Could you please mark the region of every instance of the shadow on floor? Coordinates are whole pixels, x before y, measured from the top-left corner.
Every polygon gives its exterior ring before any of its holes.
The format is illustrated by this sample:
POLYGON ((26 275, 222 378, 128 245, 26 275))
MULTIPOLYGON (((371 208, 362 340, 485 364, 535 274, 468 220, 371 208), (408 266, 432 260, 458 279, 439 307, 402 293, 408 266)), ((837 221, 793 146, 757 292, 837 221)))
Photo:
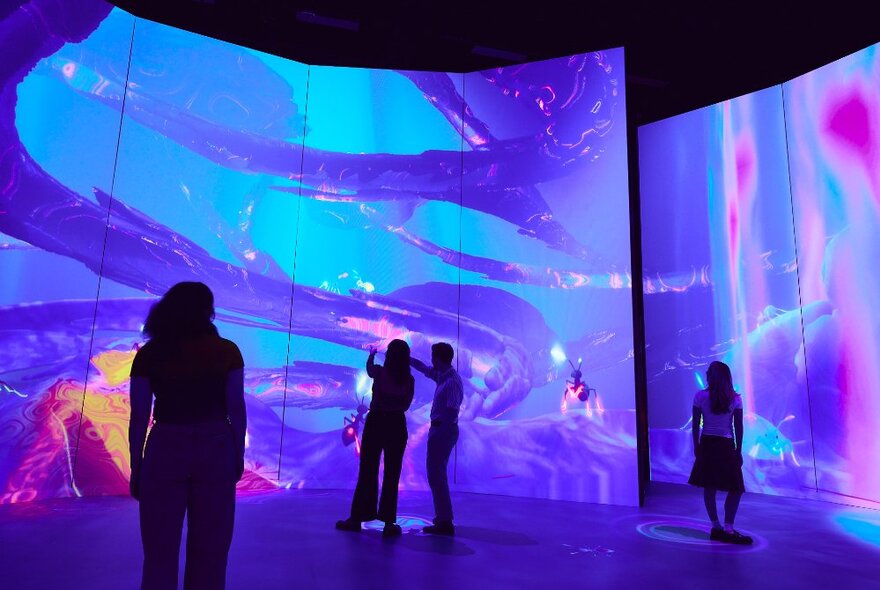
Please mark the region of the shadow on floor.
POLYGON ((368 538, 373 542, 399 546, 409 550, 426 553, 432 553, 449 556, 461 556, 472 555, 476 553, 471 547, 457 540, 453 537, 429 535, 413 531, 407 531, 402 536, 394 538, 383 538, 381 532, 377 530, 364 530, 360 535, 368 538))
POLYGON ((709 535, 704 530, 680 526, 657 526, 656 531, 676 536, 702 540, 709 540, 709 535))
POLYGON ((538 545, 537 541, 526 535, 521 533, 487 528, 468 526, 456 526, 455 532, 457 538, 462 538, 480 542, 490 543, 500 545, 515 546, 538 545))

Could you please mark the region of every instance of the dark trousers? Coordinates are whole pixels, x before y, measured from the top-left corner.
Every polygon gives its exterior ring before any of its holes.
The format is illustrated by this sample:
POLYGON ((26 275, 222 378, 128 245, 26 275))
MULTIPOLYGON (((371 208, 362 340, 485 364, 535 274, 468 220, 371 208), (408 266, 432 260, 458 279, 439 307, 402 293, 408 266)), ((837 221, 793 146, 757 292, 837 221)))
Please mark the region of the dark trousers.
POLYGON ((457 424, 452 422, 432 421, 428 436, 427 453, 427 469, 428 481, 432 494, 435 513, 434 522, 450 522, 454 519, 448 483, 447 470, 450 456, 459 436, 459 429, 457 424))
POLYGON ((386 412, 370 411, 366 418, 362 436, 358 479, 351 507, 351 518, 360 522, 377 519, 393 524, 397 518, 398 487, 402 466, 402 462, 408 436, 405 415, 401 412, 386 412), (378 489, 378 478, 380 459, 384 451, 384 473, 380 499, 378 489))
POLYGON ((227 423, 187 426, 158 424, 153 427, 146 446, 140 480, 140 524, 144 553, 142 589, 177 589, 178 559, 184 515, 187 519, 188 531, 184 585, 186 589, 221 589, 225 587, 227 558, 232 536, 235 504, 236 460, 232 431, 227 423))

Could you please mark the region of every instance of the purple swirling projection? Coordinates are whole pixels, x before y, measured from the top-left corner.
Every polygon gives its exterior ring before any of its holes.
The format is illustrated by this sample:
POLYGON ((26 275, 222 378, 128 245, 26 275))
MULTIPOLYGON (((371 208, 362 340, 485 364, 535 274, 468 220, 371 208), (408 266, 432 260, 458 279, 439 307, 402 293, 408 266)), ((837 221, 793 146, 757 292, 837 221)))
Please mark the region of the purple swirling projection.
POLYGON ((747 490, 876 505, 880 498, 880 473, 875 429, 880 422, 880 408, 873 393, 880 385, 876 358, 880 334, 874 311, 880 292, 871 276, 871 263, 880 253, 877 176, 880 62, 876 45, 778 86, 640 128, 645 276, 671 276, 692 268, 702 268, 703 284, 659 294, 646 289, 645 302, 653 476, 664 481, 685 481, 691 466, 690 399, 711 359, 728 361, 745 402, 745 469, 747 490))
MULTIPOLYGON (((4 502, 68 494, 126 493, 127 371, 140 340, 140 323, 154 296, 181 280, 203 280, 215 293, 220 331, 240 344, 245 355, 249 423, 245 487, 352 485, 358 458, 340 439, 343 421, 370 389, 361 367, 364 349, 402 336, 426 360, 433 341, 453 341, 466 390, 457 474, 463 489, 593 501, 635 503, 635 467, 631 324, 626 185, 622 50, 590 54, 466 75, 314 68, 137 20, 94 0, 74 15, 58 3, 34 0, 0 22, 2 45, 17 48, 3 64, 0 139, 1 230, 11 246, 0 254, 13 262, 25 252, 49 252, 103 282, 77 300, 59 293, 35 298, 13 293, 0 315, 28 317, 31 333, 4 322, 0 337, 12 354, 0 355, 2 441, 44 440, 38 452, 21 445, 3 446, 4 502), (35 117, 16 95, 33 87, 52 91, 46 107, 63 114, 77 108, 121 123, 114 180, 76 175, 32 133, 25 143, 18 134, 35 117), (569 357, 581 356, 606 405, 602 415, 560 414, 558 404, 565 377, 557 368, 569 357), (105 28, 131 44, 130 70, 96 41, 105 28), (31 468, 39 462, 58 466, 52 471, 31 468)), ((412 415, 403 487, 425 489, 423 461, 431 388, 420 382, 412 415)))
POLYGON ((644 275, 673 275, 690 268, 701 268, 705 280, 701 286, 644 295, 651 433, 652 477, 662 481, 685 481, 692 465, 690 418, 693 395, 705 380, 705 367, 715 358, 730 364, 745 410, 744 471, 748 490, 802 496, 815 488, 807 385, 801 362, 800 311, 781 88, 775 87, 640 128, 644 275))
POLYGON ((880 128, 880 47, 875 45, 784 84, 784 92, 791 166, 793 208, 798 240, 798 266, 804 310, 804 367, 807 372, 812 410, 818 491, 836 501, 880 501, 880 449, 875 432, 880 421, 880 405, 876 393, 880 387, 880 325, 876 312, 880 291, 872 270, 880 252, 880 128))
MULTIPOLYGON (((483 388, 476 401, 484 414, 502 419, 508 426, 465 437, 460 442, 458 481, 466 489, 495 489, 510 494, 525 486, 532 495, 605 501, 635 490, 632 360, 632 339, 629 266, 629 225, 627 201, 623 88, 617 84, 623 52, 614 50, 466 74, 463 84, 468 113, 487 122, 492 132, 485 144, 463 152, 464 170, 483 170, 482 150, 530 136, 539 143, 539 162, 531 164, 536 175, 522 174, 523 162, 501 157, 489 165, 485 177, 507 179, 502 191, 462 185, 461 281, 476 285, 460 295, 460 315, 483 321, 521 342, 542 338, 543 347, 511 348, 482 361, 483 388), (559 406, 568 373, 566 359, 584 358, 588 384, 598 390, 602 409, 593 413, 592 406, 559 406), (517 208, 529 202, 528 224, 518 223, 518 239, 495 240, 509 225, 469 214, 487 199, 514 200, 517 208), (517 407, 504 415, 495 410, 498 393, 518 400, 517 407), (535 236, 547 245, 536 249, 535 236), (528 302, 510 306, 506 300, 528 302)), ((459 340, 464 349, 472 347, 472 335, 463 332, 459 340)))
MULTIPOLYGON (((56 152, 56 161, 74 170, 71 181, 79 187, 110 186, 119 118, 79 109, 57 116, 43 109, 41 97, 52 91, 31 93, 27 102, 42 114, 34 127, 17 108, 24 81, 42 58, 48 57, 68 43, 78 43, 89 37, 112 7, 92 2, 77 7, 65 2, 37 1, 23 4, 0 21, 0 36, 4 57, 0 72, 0 231, 15 242, 32 248, 3 251, 2 324, 3 360, 0 379, 5 384, 0 392, 0 448, 0 503, 79 494, 71 480, 79 446, 110 456, 118 451, 118 439, 108 435, 107 444, 95 445, 91 435, 80 440, 79 433, 94 434, 93 419, 110 415, 108 431, 125 417, 121 396, 107 396, 99 406, 85 406, 90 338, 107 207, 81 196, 56 181, 35 158, 56 152), (59 141, 74 140, 67 132, 65 116, 74 115, 87 129, 75 139, 89 145, 81 152, 58 150, 45 141, 31 153, 22 142, 24 137, 59 135, 59 141), (88 252, 94 265, 85 269, 74 255, 77 251, 88 252), (64 300, 58 305, 40 303, 49 300, 64 300)), ((128 17, 128 36, 101 30, 94 35, 94 43, 109 52, 127 51, 132 19, 128 17)), ((124 484, 125 478, 118 468, 105 473, 107 479, 124 484)), ((80 467, 90 469, 86 461, 80 467)))

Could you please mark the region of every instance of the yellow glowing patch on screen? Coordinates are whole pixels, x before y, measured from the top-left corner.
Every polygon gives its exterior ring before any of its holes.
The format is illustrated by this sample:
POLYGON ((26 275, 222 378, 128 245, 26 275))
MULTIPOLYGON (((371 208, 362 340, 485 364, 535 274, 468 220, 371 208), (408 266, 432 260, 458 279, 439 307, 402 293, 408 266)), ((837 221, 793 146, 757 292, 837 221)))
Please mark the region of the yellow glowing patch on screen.
POLYGON ((100 371, 108 386, 117 386, 126 382, 129 378, 133 361, 137 351, 133 350, 127 351, 110 350, 96 355, 91 359, 92 364, 100 371))

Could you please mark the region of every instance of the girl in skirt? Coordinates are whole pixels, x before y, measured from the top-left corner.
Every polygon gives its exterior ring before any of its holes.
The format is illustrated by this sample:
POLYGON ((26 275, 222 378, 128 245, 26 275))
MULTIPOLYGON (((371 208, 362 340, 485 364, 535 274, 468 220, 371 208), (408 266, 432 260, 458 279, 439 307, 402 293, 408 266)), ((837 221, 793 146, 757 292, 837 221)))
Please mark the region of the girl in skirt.
POLYGON ((733 526, 736 513, 744 488, 742 472, 743 408, 741 397, 733 388, 730 368, 722 362, 714 361, 709 366, 707 373, 708 387, 696 393, 693 405, 693 421, 692 426, 695 460, 689 480, 690 484, 704 488, 704 502, 712 524, 710 539, 739 544, 752 544, 752 539, 736 531, 733 526), (719 521, 716 503, 716 490, 726 491, 725 518, 723 528, 719 521))

